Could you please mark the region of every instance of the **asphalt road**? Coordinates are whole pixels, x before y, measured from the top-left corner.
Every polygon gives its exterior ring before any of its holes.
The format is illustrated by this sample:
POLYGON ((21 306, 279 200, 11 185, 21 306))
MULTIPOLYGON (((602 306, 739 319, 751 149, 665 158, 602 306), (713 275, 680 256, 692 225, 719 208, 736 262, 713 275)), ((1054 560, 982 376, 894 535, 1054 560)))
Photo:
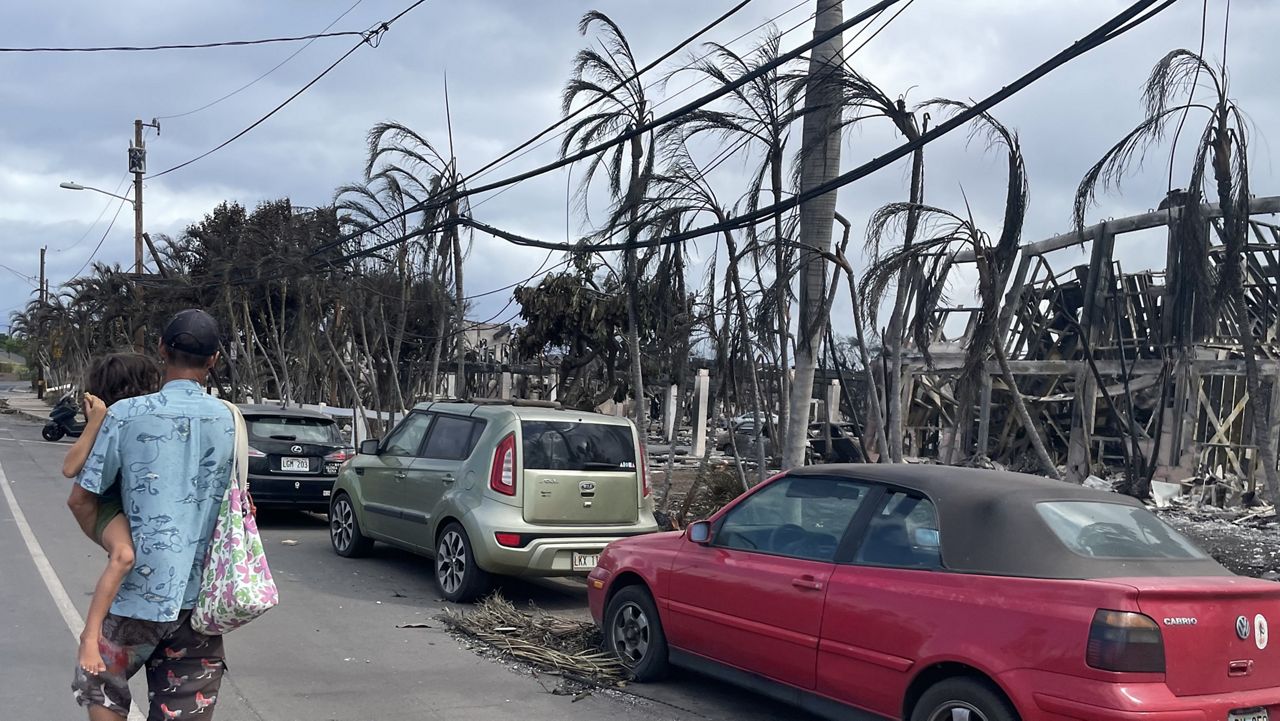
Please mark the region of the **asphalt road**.
MULTIPOLYGON (((226 638, 228 670, 217 709, 219 719, 239 721, 361 721, 377 719, 567 721, 578 719, 733 719, 743 721, 813 718, 753 694, 696 675, 678 672, 665 683, 634 687, 635 694, 594 694, 575 703, 569 697, 552 694, 534 678, 479 656, 459 644, 435 619, 449 605, 440 600, 426 560, 378 544, 371 558, 348 560, 331 553, 323 520, 303 513, 263 513, 260 523, 275 578, 280 587, 282 606, 226 638), (428 623, 428 629, 397 628, 409 623, 428 623)), ((0 654, 0 706, 11 719, 79 718, 69 691, 77 638, 68 627, 87 610, 92 587, 103 567, 102 552, 80 534, 64 505, 70 483, 58 473, 67 444, 40 441, 38 425, 4 414, 0 418, 0 470, 52 573, 41 575, 8 496, 0 494, 0 654), (62 588, 74 608, 59 608, 55 598, 62 588)), ((579 582, 557 580, 533 583, 512 581, 503 585, 504 594, 518 605, 531 602, 548 611, 586 617, 586 588, 579 582)), ((147 698, 140 677, 134 683, 134 698, 147 698)))

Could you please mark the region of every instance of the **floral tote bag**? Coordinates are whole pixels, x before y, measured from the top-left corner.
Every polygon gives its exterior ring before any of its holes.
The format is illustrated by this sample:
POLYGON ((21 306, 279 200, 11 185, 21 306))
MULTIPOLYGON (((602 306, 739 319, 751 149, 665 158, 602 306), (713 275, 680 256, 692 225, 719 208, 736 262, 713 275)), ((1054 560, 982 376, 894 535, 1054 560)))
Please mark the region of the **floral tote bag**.
POLYGON ((249 512, 248 493, 248 437, 244 418, 234 404, 224 401, 231 412, 235 425, 235 451, 231 480, 221 504, 202 576, 201 592, 190 618, 192 628, 203 635, 221 635, 244 625, 260 616, 279 603, 277 588, 272 578, 254 516, 249 512))

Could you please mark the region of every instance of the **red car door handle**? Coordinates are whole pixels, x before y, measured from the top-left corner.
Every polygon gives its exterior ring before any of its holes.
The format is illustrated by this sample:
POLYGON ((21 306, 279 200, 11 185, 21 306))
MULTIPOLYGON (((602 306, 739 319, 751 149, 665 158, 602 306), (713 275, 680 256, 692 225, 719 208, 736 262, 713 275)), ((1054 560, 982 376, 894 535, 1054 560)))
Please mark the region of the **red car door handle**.
POLYGON ((823 588, 823 584, 810 576, 805 576, 803 577, 792 579, 792 585, 795 587, 807 590, 820 590, 823 588))

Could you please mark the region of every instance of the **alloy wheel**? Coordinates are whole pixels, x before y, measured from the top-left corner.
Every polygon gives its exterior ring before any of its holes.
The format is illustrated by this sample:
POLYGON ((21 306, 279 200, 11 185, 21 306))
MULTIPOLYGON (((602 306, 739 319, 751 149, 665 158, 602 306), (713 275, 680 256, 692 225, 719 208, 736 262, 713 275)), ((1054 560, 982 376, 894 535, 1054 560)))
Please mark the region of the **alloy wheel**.
POLYGON ((336 549, 343 553, 351 547, 353 539, 354 523, 352 507, 346 499, 342 498, 335 502, 331 515, 330 524, 331 539, 336 549))
POLYGON ((614 618, 611 628, 611 636, 615 650, 627 665, 633 666, 641 662, 648 652, 650 644, 650 630, 649 621, 643 609, 637 603, 629 602, 620 607, 614 618))
POLYGON ((440 585, 446 594, 454 594, 461 588, 465 579, 466 567, 466 550, 462 537, 457 531, 449 530, 441 538, 437 552, 437 574, 440 585))
POLYGON ((986 721, 986 716, 979 710, 966 702, 958 701, 952 701, 941 706, 929 717, 929 721, 986 721))

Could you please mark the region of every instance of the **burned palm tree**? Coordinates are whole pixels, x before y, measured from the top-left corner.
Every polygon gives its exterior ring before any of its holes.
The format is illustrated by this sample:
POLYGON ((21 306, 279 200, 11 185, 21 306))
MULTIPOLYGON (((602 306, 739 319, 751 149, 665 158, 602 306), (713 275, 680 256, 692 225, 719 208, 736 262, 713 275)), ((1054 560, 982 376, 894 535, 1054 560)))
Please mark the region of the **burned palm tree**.
MULTIPOLYGON (((800 86, 801 76, 789 73, 786 64, 759 71, 774 64, 781 53, 781 34, 771 25, 757 45, 744 56, 719 43, 706 43, 706 56, 691 65, 675 72, 690 72, 724 86, 733 85, 749 75, 753 78, 730 93, 725 109, 699 109, 675 120, 663 133, 675 136, 681 148, 685 140, 707 135, 716 137, 724 147, 721 160, 737 154, 758 152, 761 159, 751 171, 749 188, 744 198, 747 213, 754 213, 760 206, 767 190, 772 205, 780 205, 785 195, 786 160, 785 153, 793 124, 799 116, 797 94, 790 89, 800 86)), ((789 412, 785 399, 789 396, 790 339, 789 328, 791 288, 795 252, 789 239, 791 224, 786 222, 787 210, 773 213, 770 236, 760 239, 754 225, 750 228, 746 249, 756 265, 772 266, 774 276, 767 305, 771 311, 779 369, 779 395, 785 401, 778 405, 778 430, 773 437, 785 438, 789 412)))
POLYGON ((429 287, 453 289, 452 303, 434 303, 440 336, 435 339, 428 381, 433 395, 438 387, 438 375, 446 341, 452 339, 457 371, 459 393, 463 392, 465 377, 465 294, 463 276, 464 249, 456 220, 467 211, 466 202, 455 197, 463 183, 454 158, 446 156, 424 137, 400 123, 379 123, 369 133, 364 182, 339 188, 339 207, 352 230, 375 229, 370 240, 386 242, 402 240, 394 250, 394 264, 401 279, 399 311, 393 324, 392 341, 397 349, 404 341, 404 330, 409 321, 408 303, 416 263, 422 263, 429 287), (378 227, 387 218, 394 222, 378 227))
MULTIPOLYGON (((999 297, 1018 252, 1028 201, 1028 181, 1017 134, 986 112, 974 120, 973 133, 983 135, 989 147, 1004 150, 1007 164, 1006 194, 1001 232, 995 240, 977 226, 968 208, 964 215, 925 205, 909 203, 890 204, 877 211, 868 224, 868 246, 877 258, 863 280, 864 303, 878 303, 895 281, 901 285, 903 276, 925 257, 953 258, 960 249, 971 251, 978 273, 979 310, 957 385, 957 442, 966 454, 971 453, 972 412, 987 358, 994 356, 1013 401, 1014 409, 1045 474, 1058 479, 1059 474, 1020 393, 998 334, 999 297), (883 242, 890 229, 907 229, 913 221, 919 223, 924 239, 883 251, 883 242)), ((940 99, 927 102, 924 107, 949 113, 970 108, 964 103, 940 99)), ((916 309, 915 324, 928 323, 934 309, 927 305, 916 309)), ((937 298, 937 293, 925 293, 927 297, 937 298)))
MULTIPOLYGON (((591 106, 586 113, 571 124, 562 141, 561 156, 568 156, 573 149, 583 150, 603 140, 633 132, 648 120, 651 110, 631 47, 620 27, 602 12, 590 11, 579 22, 579 32, 585 35, 597 26, 603 52, 591 47, 582 49, 575 57, 571 76, 562 93, 563 112, 569 115, 579 104, 591 106)), ((640 277, 644 271, 635 246, 645 228, 639 211, 654 169, 654 135, 650 133, 636 135, 590 159, 579 193, 584 205, 592 182, 603 169, 607 179, 609 194, 614 206, 613 217, 622 218, 620 226, 607 227, 601 232, 609 234, 619 229, 626 240, 622 274, 628 296, 626 337, 632 388, 635 400, 635 420, 642 434, 647 433, 648 422, 639 331, 640 321, 638 303, 640 277)))
MULTIPOLYGON (((725 224, 732 213, 720 200, 708 180, 705 170, 696 163, 681 139, 668 137, 668 164, 662 173, 655 175, 650 186, 650 196, 642 200, 643 220, 655 229, 684 230, 694 226, 700 216, 709 216, 712 221, 725 224)), ((752 339, 758 335, 752 332, 753 320, 738 267, 745 255, 731 229, 725 228, 721 232, 726 251, 724 300, 725 314, 723 350, 736 349, 742 352, 724 352, 719 356, 723 364, 720 375, 730 377, 736 370, 732 359, 739 357, 747 358, 753 399, 752 406, 755 418, 753 445, 757 455, 759 480, 763 480, 765 467, 764 448, 761 437, 764 426, 760 413, 764 391, 757 367, 755 349, 752 339)), ((736 449, 734 455, 740 479, 745 490, 747 483, 736 449)), ((737 445, 731 432, 731 443, 737 445)), ((714 270, 709 282, 714 283, 714 270)))
MULTIPOLYGON (((1076 228, 1083 228, 1085 215, 1099 189, 1119 189, 1121 180, 1143 162, 1147 152, 1193 115, 1205 118, 1192 153, 1191 171, 1181 206, 1170 206, 1171 236, 1176 263, 1171 263, 1167 285, 1174 294, 1166 306, 1175 315, 1172 342, 1183 356, 1213 329, 1217 315, 1234 315, 1234 333, 1244 357, 1253 442, 1259 453, 1269 500, 1280 503, 1280 481, 1257 357, 1255 333, 1260 333, 1247 301, 1244 268, 1248 247, 1250 200, 1248 161, 1248 122, 1229 92, 1229 77, 1225 66, 1214 66, 1192 51, 1181 49, 1170 52, 1155 65, 1142 93, 1145 117, 1086 173, 1077 190, 1074 212, 1076 228), (1223 243, 1216 287, 1208 237, 1208 224, 1202 212, 1202 201, 1210 191, 1216 196, 1222 218, 1220 233, 1223 243)), ((1145 495, 1154 465, 1154 461, 1136 494, 1145 495)), ((1271 393, 1280 392, 1273 383, 1271 393)))
MULTIPOLYGON (((929 279, 942 275, 936 266, 926 273, 924 256, 907 254, 903 271, 895 277, 896 287, 888 321, 884 329, 883 350, 891 370, 884 378, 885 406, 881 423, 887 426, 887 449, 880 449, 892 462, 903 462, 903 432, 905 416, 900 382, 904 337, 910 334, 928 358, 927 335, 922 326, 907 328, 908 308, 914 292, 917 308, 915 316, 920 317, 920 308, 937 302, 943 286, 929 283, 929 279)), ((848 129, 866 121, 878 119, 888 120, 907 142, 918 140, 928 121, 927 112, 922 119, 917 116, 918 109, 909 108, 903 98, 893 99, 875 83, 846 63, 838 77, 845 116, 843 124, 848 129)), ((914 244, 920 223, 919 208, 924 203, 924 148, 913 151, 902 247, 907 250, 914 244)), ((867 320, 874 320, 882 300, 878 295, 874 298, 867 296, 864 289, 863 297, 867 320)), ((873 256, 880 250, 874 248, 873 256)))

